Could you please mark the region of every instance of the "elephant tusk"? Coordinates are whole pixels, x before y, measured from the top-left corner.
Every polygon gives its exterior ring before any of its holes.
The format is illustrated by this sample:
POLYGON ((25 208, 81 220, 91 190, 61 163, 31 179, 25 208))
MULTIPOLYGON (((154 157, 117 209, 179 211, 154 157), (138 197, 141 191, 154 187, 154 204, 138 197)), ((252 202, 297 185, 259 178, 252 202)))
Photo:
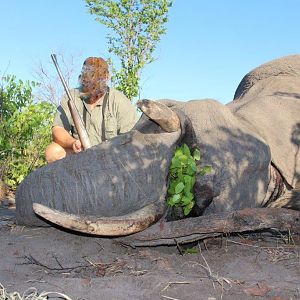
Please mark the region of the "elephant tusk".
POLYGON ((123 236, 142 231, 161 218, 165 211, 165 202, 156 202, 132 213, 121 216, 107 217, 87 216, 71 214, 53 209, 38 203, 33 203, 33 209, 36 214, 45 219, 53 223, 68 229, 89 234, 103 236, 123 236))
POLYGON ((165 105, 159 102, 145 99, 144 99, 137 102, 137 106, 141 109, 143 113, 149 117, 152 120, 161 126, 162 129, 168 132, 173 132, 177 131, 181 128, 180 124, 180 120, 177 114, 171 109, 165 105))

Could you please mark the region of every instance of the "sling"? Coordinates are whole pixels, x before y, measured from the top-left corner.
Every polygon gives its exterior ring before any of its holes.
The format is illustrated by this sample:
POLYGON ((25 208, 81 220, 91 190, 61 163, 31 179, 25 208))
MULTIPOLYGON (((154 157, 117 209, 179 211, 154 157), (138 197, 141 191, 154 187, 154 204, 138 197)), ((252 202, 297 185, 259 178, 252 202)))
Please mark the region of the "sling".
POLYGON ((105 141, 106 141, 105 134, 105 109, 108 101, 109 95, 109 87, 108 89, 103 100, 102 107, 102 135, 101 139, 102 137, 102 142, 105 141))

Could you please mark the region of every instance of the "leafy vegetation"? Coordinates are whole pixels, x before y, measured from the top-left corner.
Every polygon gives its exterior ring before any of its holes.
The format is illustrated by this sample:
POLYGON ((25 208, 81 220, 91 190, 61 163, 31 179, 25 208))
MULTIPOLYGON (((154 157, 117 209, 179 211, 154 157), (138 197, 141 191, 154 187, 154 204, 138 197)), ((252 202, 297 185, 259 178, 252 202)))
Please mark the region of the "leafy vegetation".
POLYGON ((195 199, 193 191, 194 185, 196 181, 196 174, 198 173, 202 176, 211 171, 211 166, 207 166, 201 167, 196 164, 201 158, 201 154, 199 150, 195 149, 192 154, 187 144, 184 144, 177 148, 173 157, 172 160, 169 172, 169 177, 170 181, 168 191, 168 195, 167 202, 169 206, 174 207, 181 207, 185 216, 187 216, 191 211, 195 204, 195 199))
POLYGON ((11 189, 15 189, 25 176, 34 169, 45 164, 44 150, 51 140, 51 129, 54 113, 56 109, 55 105, 42 101, 34 104, 33 89, 38 83, 26 81, 17 80, 15 76, 6 76, 2 78, 2 83, 0 89, 0 180, 3 180, 11 189))
POLYGON ((153 62, 154 58, 152 55, 160 38, 166 31, 165 23, 168 21, 168 12, 173 2, 169 0, 85 0, 90 13, 96 15, 96 20, 113 31, 107 36, 109 45, 109 52, 119 58, 120 62, 120 70, 113 69, 114 75, 112 79, 118 89, 120 89, 130 100, 139 95, 139 90, 140 72, 146 64, 153 62))

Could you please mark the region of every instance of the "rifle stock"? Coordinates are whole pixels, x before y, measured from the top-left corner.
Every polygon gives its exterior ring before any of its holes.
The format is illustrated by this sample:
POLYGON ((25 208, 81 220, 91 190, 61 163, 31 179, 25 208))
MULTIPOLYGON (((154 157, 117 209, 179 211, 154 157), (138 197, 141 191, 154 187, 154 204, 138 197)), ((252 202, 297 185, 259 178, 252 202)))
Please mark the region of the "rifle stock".
POLYGON ((68 106, 76 129, 78 133, 79 139, 81 143, 84 150, 85 150, 91 147, 91 144, 86 130, 82 119, 71 95, 69 89, 57 63, 56 55, 51 53, 51 57, 53 62, 55 66, 61 81, 63 85, 68 98, 68 106))

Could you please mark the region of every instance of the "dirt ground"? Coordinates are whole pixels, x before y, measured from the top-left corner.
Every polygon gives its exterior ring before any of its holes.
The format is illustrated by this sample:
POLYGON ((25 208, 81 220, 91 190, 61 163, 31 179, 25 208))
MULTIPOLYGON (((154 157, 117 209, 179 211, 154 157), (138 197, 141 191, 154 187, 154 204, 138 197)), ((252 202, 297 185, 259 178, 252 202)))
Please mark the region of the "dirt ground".
MULTIPOLYGON (((300 240, 298 235, 284 235, 267 232, 211 239, 197 244, 171 247, 155 247, 129 248, 109 238, 101 238, 79 235, 51 227, 47 228, 32 228, 17 226, 14 222, 14 210, 1 206, 0 211, 0 282, 9 294, 14 291, 22 293, 33 286, 39 292, 59 292, 69 296, 72 300, 117 299, 211 299, 271 299, 275 300, 300 299, 300 240)), ((50 299, 64 299, 54 297, 50 299)))

